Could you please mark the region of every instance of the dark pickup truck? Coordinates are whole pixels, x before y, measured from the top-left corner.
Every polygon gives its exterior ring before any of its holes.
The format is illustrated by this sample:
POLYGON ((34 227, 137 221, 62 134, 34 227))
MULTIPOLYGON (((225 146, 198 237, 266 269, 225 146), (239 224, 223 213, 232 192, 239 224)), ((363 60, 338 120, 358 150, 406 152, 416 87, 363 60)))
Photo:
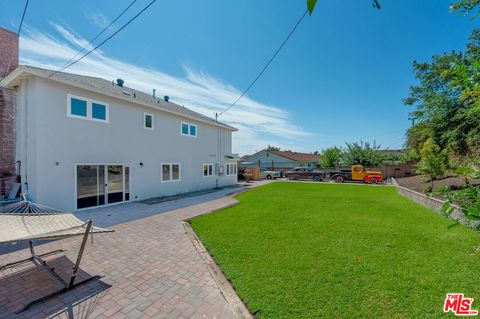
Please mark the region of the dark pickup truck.
POLYGON ((312 168, 298 167, 284 173, 284 177, 295 180, 300 179, 308 179, 316 181, 322 181, 322 180, 327 178, 327 173, 323 171, 317 170, 312 168))

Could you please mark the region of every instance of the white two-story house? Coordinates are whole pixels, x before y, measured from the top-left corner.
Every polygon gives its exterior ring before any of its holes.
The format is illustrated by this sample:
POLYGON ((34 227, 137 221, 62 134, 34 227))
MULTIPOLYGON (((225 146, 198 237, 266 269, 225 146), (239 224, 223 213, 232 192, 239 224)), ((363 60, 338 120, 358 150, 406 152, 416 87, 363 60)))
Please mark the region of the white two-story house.
POLYGON ((167 97, 159 98, 124 86, 122 80, 112 81, 77 74, 61 73, 29 66, 19 66, 0 82, 5 89, 14 91, 16 95, 16 116, 15 123, 16 157, 21 178, 22 190, 32 201, 63 210, 75 210, 200 190, 235 184, 237 180, 237 165, 232 156, 232 134, 236 129, 169 101, 167 97))

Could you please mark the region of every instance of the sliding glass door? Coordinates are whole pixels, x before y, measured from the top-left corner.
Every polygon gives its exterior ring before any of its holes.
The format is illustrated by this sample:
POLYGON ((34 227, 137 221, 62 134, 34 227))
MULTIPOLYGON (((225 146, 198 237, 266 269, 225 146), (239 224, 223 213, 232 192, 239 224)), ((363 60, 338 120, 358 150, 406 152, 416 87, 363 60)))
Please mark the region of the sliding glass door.
POLYGON ((77 165, 76 170, 76 184, 77 188, 76 195, 77 209, 99 206, 126 201, 130 199, 129 189, 130 181, 129 182, 130 172, 129 167, 125 165, 77 165))

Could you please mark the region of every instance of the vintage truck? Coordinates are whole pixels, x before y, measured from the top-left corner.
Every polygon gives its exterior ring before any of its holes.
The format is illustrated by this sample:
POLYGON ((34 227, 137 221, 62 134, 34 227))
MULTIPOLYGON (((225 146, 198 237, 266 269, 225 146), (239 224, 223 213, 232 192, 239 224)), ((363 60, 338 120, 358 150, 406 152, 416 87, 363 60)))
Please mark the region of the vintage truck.
POLYGON ((342 183, 346 181, 363 181, 364 183, 373 184, 382 183, 383 181, 382 173, 378 171, 369 171, 365 169, 362 165, 353 165, 350 170, 340 170, 327 172, 327 178, 328 178, 338 183, 342 183))
POLYGON ((342 183, 346 181, 362 181, 369 184, 383 183, 382 173, 377 171, 368 171, 361 165, 353 165, 351 169, 329 170, 319 170, 310 168, 300 167, 291 170, 285 173, 285 177, 295 180, 306 179, 317 181, 328 180, 332 180, 338 183, 342 183))
POLYGON ((302 167, 298 167, 284 173, 284 177, 295 180, 302 179, 308 179, 316 181, 321 181, 325 179, 326 177, 326 172, 319 170, 311 168, 302 167))

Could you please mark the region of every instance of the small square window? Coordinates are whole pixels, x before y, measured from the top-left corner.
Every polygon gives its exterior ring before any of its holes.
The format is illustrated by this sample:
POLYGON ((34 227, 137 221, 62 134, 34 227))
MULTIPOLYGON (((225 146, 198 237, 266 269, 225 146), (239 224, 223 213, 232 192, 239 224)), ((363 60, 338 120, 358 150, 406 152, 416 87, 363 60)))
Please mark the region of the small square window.
POLYGON ((192 136, 196 136, 196 125, 190 125, 190 135, 192 136))
POLYGON ((106 106, 102 104, 94 103, 92 103, 92 118, 96 119, 105 120, 106 120, 106 106))
POLYGON ((189 133, 189 125, 185 123, 182 123, 181 130, 181 131, 183 135, 188 135, 189 133))
POLYGON ((87 115, 87 101, 74 98, 71 98, 71 113, 72 115, 86 117, 87 115))
POLYGON ((203 173, 204 177, 213 176, 213 164, 204 164, 203 167, 203 173))
POLYGON ((152 114, 144 113, 144 128, 147 129, 153 129, 154 125, 153 120, 153 116, 152 114))

